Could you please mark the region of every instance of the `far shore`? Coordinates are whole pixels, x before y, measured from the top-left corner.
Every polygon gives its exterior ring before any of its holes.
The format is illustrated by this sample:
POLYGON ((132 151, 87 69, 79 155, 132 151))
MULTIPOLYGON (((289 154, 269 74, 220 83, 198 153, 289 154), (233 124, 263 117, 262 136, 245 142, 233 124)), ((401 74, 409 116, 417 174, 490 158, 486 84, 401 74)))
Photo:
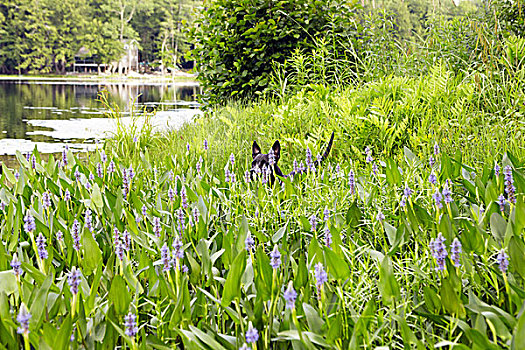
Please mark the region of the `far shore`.
POLYGON ((196 83, 196 74, 183 72, 179 72, 174 75, 140 74, 135 73, 130 75, 122 75, 114 74, 110 75, 100 74, 77 74, 55 75, 51 74, 47 75, 0 75, 0 81, 14 80, 33 81, 76 81, 83 82, 87 81, 100 82, 111 82, 115 83, 124 82, 156 82, 160 83, 183 82, 196 83))

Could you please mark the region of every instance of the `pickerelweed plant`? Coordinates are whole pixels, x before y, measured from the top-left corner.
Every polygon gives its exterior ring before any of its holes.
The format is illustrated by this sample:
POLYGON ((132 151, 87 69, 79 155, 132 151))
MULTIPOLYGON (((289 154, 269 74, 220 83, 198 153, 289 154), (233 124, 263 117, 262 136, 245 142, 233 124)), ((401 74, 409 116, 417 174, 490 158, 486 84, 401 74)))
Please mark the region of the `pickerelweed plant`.
POLYGON ((28 159, 18 153, 19 169, 3 167, 0 179, 0 230, 3 247, 0 254, 0 329, 2 344, 10 348, 97 348, 165 348, 165 344, 187 348, 237 349, 242 348, 373 348, 387 343, 392 349, 411 348, 421 349, 448 346, 464 349, 523 348, 525 325, 523 307, 525 300, 525 240, 524 165, 509 152, 499 156, 502 172, 496 172, 492 165, 475 169, 463 164, 461 153, 430 152, 432 159, 420 159, 407 148, 396 160, 365 152, 353 161, 335 155, 316 168, 308 165, 321 148, 295 156, 309 167, 304 174, 263 185, 264 174, 244 177, 249 168, 248 155, 213 157, 222 146, 200 140, 183 145, 178 156, 165 163, 156 162, 145 148, 138 157, 122 158, 109 146, 91 154, 83 161, 69 151, 44 163, 36 150, 28 159))

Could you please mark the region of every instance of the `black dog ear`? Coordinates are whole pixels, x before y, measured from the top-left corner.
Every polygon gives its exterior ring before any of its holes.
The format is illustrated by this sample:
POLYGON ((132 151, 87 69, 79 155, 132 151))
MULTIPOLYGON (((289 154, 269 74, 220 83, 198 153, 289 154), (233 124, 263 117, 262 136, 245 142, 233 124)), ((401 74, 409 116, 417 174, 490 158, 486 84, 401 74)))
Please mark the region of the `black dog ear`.
POLYGON ((280 158, 280 153, 281 147, 279 142, 280 141, 276 140, 272 147, 272 152, 274 153, 275 159, 276 164, 280 158))
POLYGON ((261 153, 261 149, 257 143, 258 142, 254 141, 252 147, 252 158, 254 158, 261 153))

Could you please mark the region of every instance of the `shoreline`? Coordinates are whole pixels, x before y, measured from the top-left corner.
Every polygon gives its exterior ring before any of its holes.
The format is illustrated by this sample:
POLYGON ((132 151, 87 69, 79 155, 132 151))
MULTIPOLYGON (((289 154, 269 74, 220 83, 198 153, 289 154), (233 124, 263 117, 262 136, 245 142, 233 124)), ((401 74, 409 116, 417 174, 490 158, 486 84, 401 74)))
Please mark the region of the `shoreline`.
POLYGON ((179 75, 170 76, 172 75, 132 75, 128 76, 122 75, 92 75, 88 74, 62 75, 0 75, 0 81, 26 81, 59 82, 65 81, 69 83, 74 82, 78 82, 83 83, 87 82, 106 83, 139 83, 143 82, 160 83, 172 83, 183 82, 198 85, 196 78, 196 74, 184 73, 179 73, 179 75))

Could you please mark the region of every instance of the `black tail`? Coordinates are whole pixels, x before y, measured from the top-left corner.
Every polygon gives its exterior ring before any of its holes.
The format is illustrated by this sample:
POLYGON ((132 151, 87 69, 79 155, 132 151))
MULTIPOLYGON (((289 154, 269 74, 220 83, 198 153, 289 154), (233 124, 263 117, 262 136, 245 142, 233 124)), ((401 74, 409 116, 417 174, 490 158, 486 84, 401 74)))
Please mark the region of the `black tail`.
POLYGON ((324 161, 328 156, 332 147, 334 138, 334 132, 332 132, 331 137, 328 143, 327 147, 325 151, 322 155, 320 161, 315 160, 314 164, 317 168, 320 164, 320 163, 324 161))

